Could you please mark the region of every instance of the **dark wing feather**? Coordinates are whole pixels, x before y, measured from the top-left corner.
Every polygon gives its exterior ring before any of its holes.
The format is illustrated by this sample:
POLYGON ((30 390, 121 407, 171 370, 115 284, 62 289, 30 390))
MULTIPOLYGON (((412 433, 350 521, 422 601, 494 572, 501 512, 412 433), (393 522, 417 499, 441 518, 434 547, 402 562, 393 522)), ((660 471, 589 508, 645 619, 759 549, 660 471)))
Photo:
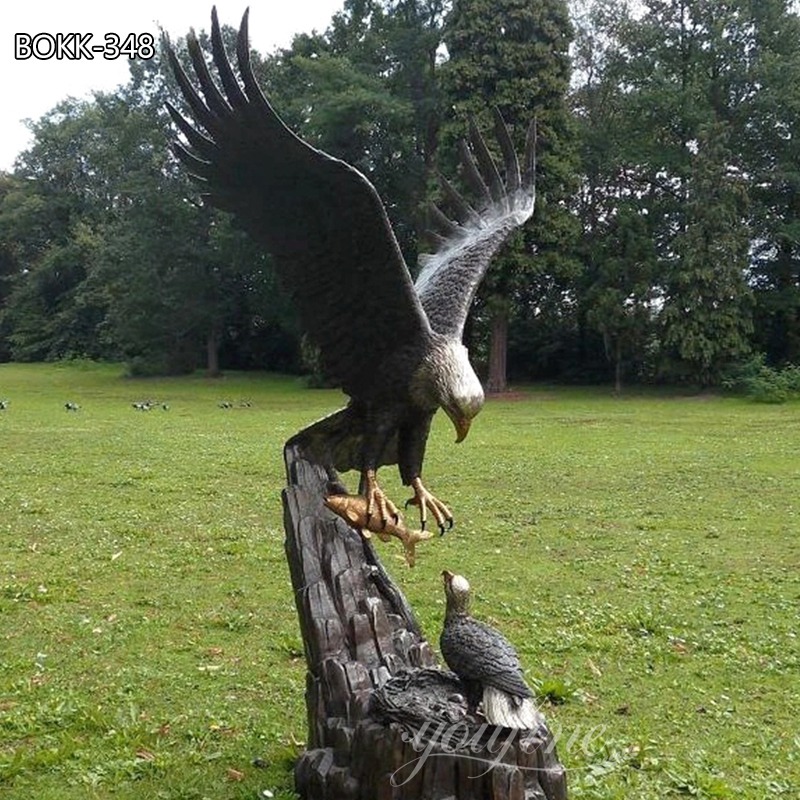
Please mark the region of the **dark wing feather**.
POLYGON ((518 656, 513 647, 503 635, 493 628, 471 618, 466 618, 445 624, 440 640, 440 647, 444 658, 450 669, 463 680, 473 680, 496 688, 518 697, 528 697, 533 695, 524 680, 518 656))
POLYGON ((200 131, 168 105, 173 121, 186 138, 189 147, 176 142, 174 150, 204 191, 204 200, 235 215, 249 233, 271 253, 282 281, 293 297, 305 329, 320 348, 326 366, 349 393, 362 396, 375 388, 374 369, 402 343, 411 346, 429 336, 430 328, 379 197, 370 182, 354 168, 306 144, 285 126, 259 89, 250 64, 246 11, 237 41, 237 55, 243 86, 238 83, 224 49, 215 10, 212 14, 212 54, 222 89, 215 84, 193 32, 186 38, 200 91, 196 90, 169 46, 166 51, 180 87, 200 131))
POLYGON ((414 284, 433 330, 460 339, 471 303, 491 260, 511 233, 532 216, 535 197, 535 123, 530 126, 527 137, 523 171, 520 165, 506 126, 499 112, 495 108, 495 130, 505 162, 504 182, 483 138, 474 123, 470 123, 470 144, 463 143, 461 150, 464 177, 480 203, 480 210, 473 209, 446 179, 440 178, 446 203, 456 214, 458 221, 453 221, 434 205, 431 209, 434 234, 439 246, 436 254, 421 257, 422 270, 414 284))

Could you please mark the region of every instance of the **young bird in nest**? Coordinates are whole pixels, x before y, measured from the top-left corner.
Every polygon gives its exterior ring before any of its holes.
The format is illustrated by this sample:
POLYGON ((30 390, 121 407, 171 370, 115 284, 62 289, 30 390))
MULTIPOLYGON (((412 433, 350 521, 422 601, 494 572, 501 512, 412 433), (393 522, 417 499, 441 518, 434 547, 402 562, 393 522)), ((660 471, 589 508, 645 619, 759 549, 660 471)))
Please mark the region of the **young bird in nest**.
POLYGON ((440 639, 440 650, 448 666, 459 678, 465 687, 469 713, 474 714, 482 701, 485 720, 494 725, 515 729, 536 730, 542 722, 531 691, 525 682, 517 653, 508 641, 499 631, 473 618, 469 613, 470 585, 466 578, 445 570, 442 574, 446 599, 446 613, 444 626, 440 639))

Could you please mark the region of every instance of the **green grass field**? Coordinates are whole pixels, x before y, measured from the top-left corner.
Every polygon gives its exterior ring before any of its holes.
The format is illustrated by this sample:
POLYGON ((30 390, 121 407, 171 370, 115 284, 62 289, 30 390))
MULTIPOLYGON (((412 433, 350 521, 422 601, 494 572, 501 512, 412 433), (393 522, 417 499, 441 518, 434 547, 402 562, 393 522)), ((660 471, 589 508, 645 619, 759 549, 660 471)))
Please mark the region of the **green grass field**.
MULTIPOLYGON (((513 400, 488 402, 466 442, 456 448, 447 418, 436 419, 426 462, 427 483, 458 515, 452 534, 420 545, 416 569, 405 568, 397 541, 378 547, 436 643, 444 614, 439 573, 445 567, 468 575, 476 592, 475 614, 500 627, 517 646, 530 679, 548 699, 543 710, 560 737, 559 754, 570 770, 571 798, 659 799, 664 797, 763 798, 800 796, 800 405, 764 406, 729 398, 640 394, 618 399, 605 390, 531 388, 513 400)), ((0 798, 47 800, 98 798, 231 799, 292 796, 291 765, 305 737, 304 661, 283 547, 280 493, 283 484, 282 443, 301 426, 338 406, 338 392, 303 390, 295 379, 259 375, 151 380, 125 380, 117 366, 0 365, 0 398, 10 401, 0 420, 0 798), (148 399, 169 403, 169 410, 135 411, 130 404, 148 399), (82 406, 77 413, 64 410, 67 400, 82 406)), ((382 483, 396 500, 406 496, 393 468, 385 468, 382 483)))

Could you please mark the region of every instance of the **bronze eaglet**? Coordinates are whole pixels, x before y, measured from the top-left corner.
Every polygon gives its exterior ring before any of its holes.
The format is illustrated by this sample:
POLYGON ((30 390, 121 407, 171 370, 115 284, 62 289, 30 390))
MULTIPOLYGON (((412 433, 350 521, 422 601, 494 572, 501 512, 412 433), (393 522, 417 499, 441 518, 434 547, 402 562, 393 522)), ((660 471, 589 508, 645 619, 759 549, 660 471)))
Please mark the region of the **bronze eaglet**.
POLYGON ((446 599, 446 611, 445 622, 440 639, 440 650, 449 668, 458 676, 465 688, 469 713, 474 713, 479 704, 483 702, 483 713, 489 723, 509 728, 537 730, 542 721, 531 691, 525 682, 517 654, 513 647, 499 631, 471 617, 469 613, 470 586, 465 577, 444 570, 442 574, 446 599))
POLYGON ((475 209, 443 178, 442 191, 458 221, 454 221, 435 207, 430 210, 438 252, 424 258, 419 276, 414 283, 375 188, 359 170, 305 143, 284 124, 260 90, 253 73, 248 45, 248 11, 242 19, 236 50, 241 83, 237 80, 223 45, 215 8, 212 12, 211 48, 219 83, 214 80, 193 31, 186 39, 199 90, 194 87, 169 46, 166 51, 196 128, 170 104, 167 110, 187 142, 174 144, 174 151, 201 187, 205 202, 234 214, 242 227, 270 253, 280 280, 293 299, 306 333, 319 349, 324 368, 351 398, 347 407, 304 430, 298 437, 313 458, 331 471, 358 469, 370 516, 384 522, 400 515, 376 483, 376 470, 383 465, 397 463, 404 485, 411 485, 424 527, 429 510, 442 531, 454 521, 450 510, 423 486, 421 476, 425 448, 433 415, 441 407, 453 423, 461 443, 485 398, 461 338, 471 301, 492 257, 511 233, 532 215, 535 195, 534 125, 529 128, 522 169, 501 116, 495 111, 495 129, 504 162, 502 175, 474 123, 470 123, 469 142, 461 145, 464 178, 480 201, 475 209))

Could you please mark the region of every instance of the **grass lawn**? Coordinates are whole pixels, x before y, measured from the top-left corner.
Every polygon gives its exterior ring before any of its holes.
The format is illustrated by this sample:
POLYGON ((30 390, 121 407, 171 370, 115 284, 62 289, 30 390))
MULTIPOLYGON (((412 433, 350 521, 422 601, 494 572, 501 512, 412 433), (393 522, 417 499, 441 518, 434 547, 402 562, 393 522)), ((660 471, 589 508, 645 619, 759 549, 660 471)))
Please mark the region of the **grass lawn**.
MULTIPOLYGON (((751 799, 800 796, 800 405, 763 406, 736 399, 635 394, 618 400, 605 390, 531 388, 514 400, 489 401, 465 443, 456 447, 448 420, 436 418, 426 463, 427 484, 456 511, 457 524, 451 535, 419 545, 417 568, 406 569, 398 542, 378 546, 417 611, 428 637, 436 643, 444 614, 439 574, 443 567, 466 574, 474 585, 476 615, 500 627, 517 646, 530 679, 549 699, 543 709, 560 738, 559 755, 570 770, 570 797, 655 800, 674 796, 751 799)), ((294 379, 260 375, 149 380, 125 380, 117 366, 75 365, 0 365, 0 398, 11 401, 0 417, 0 793, 3 799, 167 798, 176 799, 293 798, 291 765, 305 737, 304 662, 283 547, 280 493, 283 484, 282 443, 297 429, 338 406, 338 392, 302 390, 294 379), (131 403, 150 399, 169 404, 169 410, 136 411, 131 403)), ((396 500, 406 497, 393 468, 382 470, 383 484, 396 500)))

